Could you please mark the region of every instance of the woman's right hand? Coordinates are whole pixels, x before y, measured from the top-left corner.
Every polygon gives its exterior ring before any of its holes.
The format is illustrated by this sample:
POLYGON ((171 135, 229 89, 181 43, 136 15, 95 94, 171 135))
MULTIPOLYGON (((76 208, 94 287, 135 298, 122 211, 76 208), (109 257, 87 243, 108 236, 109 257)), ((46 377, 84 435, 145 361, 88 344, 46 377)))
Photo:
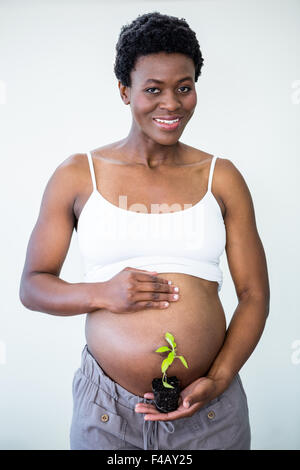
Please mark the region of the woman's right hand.
POLYGON ((179 297, 178 291, 175 290, 175 286, 168 283, 168 280, 158 277, 157 273, 149 271, 128 267, 126 267, 116 275, 109 280, 104 282, 105 286, 105 307, 113 313, 127 313, 134 312, 148 308, 157 308, 161 309, 169 307, 169 301, 177 301, 179 297), (176 293, 178 297, 173 297, 176 293))

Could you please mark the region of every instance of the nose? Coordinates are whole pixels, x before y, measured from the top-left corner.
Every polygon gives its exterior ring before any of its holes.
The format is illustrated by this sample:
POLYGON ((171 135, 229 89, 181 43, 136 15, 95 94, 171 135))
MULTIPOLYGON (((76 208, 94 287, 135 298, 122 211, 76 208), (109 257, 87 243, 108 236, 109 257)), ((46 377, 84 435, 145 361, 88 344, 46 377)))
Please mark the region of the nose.
POLYGON ((179 97, 175 96, 172 92, 168 93, 165 93, 164 96, 161 101, 160 105, 160 109, 168 110, 169 112, 173 112, 177 110, 179 108, 181 108, 179 97))

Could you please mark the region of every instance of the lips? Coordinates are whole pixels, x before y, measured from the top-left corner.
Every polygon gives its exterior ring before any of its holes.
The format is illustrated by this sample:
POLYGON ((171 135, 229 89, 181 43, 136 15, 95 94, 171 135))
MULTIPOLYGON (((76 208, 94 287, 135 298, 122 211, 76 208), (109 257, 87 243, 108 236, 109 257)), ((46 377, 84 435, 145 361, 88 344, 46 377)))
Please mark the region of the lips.
POLYGON ((153 119, 171 120, 178 119, 182 119, 183 116, 179 115, 174 115, 170 116, 155 116, 153 119))
POLYGON ((169 130, 173 130, 177 129, 180 124, 180 122, 182 118, 181 116, 175 116, 169 117, 171 116, 167 117, 157 117, 153 118, 153 120, 158 127, 162 129, 169 130), (176 119, 178 119, 179 120, 171 124, 163 122, 159 122, 155 119, 159 119, 172 121, 176 119))

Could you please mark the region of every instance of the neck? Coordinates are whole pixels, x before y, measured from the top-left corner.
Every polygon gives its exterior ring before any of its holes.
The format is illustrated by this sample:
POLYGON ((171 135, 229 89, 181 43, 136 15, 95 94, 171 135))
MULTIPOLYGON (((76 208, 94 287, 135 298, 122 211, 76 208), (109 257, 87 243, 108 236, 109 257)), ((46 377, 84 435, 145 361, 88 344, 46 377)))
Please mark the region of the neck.
POLYGON ((126 156, 126 160, 130 163, 135 164, 139 164, 149 168, 154 168, 163 165, 167 165, 171 166, 180 161, 180 155, 182 152, 182 145, 178 140, 173 144, 160 144, 144 134, 136 133, 132 128, 129 134, 122 142, 121 146, 126 156))

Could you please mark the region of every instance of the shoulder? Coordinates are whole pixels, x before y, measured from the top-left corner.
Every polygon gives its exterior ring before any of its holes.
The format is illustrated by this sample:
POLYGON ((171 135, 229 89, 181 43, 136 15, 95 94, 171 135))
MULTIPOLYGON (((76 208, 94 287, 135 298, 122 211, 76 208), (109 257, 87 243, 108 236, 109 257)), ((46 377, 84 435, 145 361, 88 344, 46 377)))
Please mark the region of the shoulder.
POLYGON ((67 184, 68 182, 74 186, 80 184, 81 180, 88 178, 88 159, 86 153, 74 153, 61 162, 55 170, 54 175, 60 176, 67 184))
POLYGON ((78 194, 86 181, 88 177, 88 163, 86 154, 78 153, 69 156, 60 163, 54 170, 49 179, 44 192, 44 199, 48 199, 52 195, 56 195, 64 199, 64 200, 68 206, 72 206, 78 194))
POLYGON ((241 172, 238 168, 236 164, 231 161, 230 159, 218 157, 215 164, 215 172, 214 176, 215 182, 218 188, 225 196, 234 195, 234 194, 247 186, 245 179, 241 172))
POLYGON ((69 156, 58 165, 57 170, 59 169, 61 172, 70 173, 78 171, 80 171, 88 162, 87 154, 85 153, 75 153, 69 156))
POLYGON ((242 178, 242 175, 237 166, 233 162, 233 161, 227 158, 217 157, 216 160, 216 165, 218 168, 218 173, 223 173, 221 174, 225 177, 236 177, 240 175, 242 178))
POLYGON ((232 210, 239 205, 244 205, 252 206, 252 200, 249 188, 243 175, 235 163, 233 163, 230 159, 218 157, 215 163, 215 168, 212 186, 222 200, 225 206, 227 215, 232 210))

